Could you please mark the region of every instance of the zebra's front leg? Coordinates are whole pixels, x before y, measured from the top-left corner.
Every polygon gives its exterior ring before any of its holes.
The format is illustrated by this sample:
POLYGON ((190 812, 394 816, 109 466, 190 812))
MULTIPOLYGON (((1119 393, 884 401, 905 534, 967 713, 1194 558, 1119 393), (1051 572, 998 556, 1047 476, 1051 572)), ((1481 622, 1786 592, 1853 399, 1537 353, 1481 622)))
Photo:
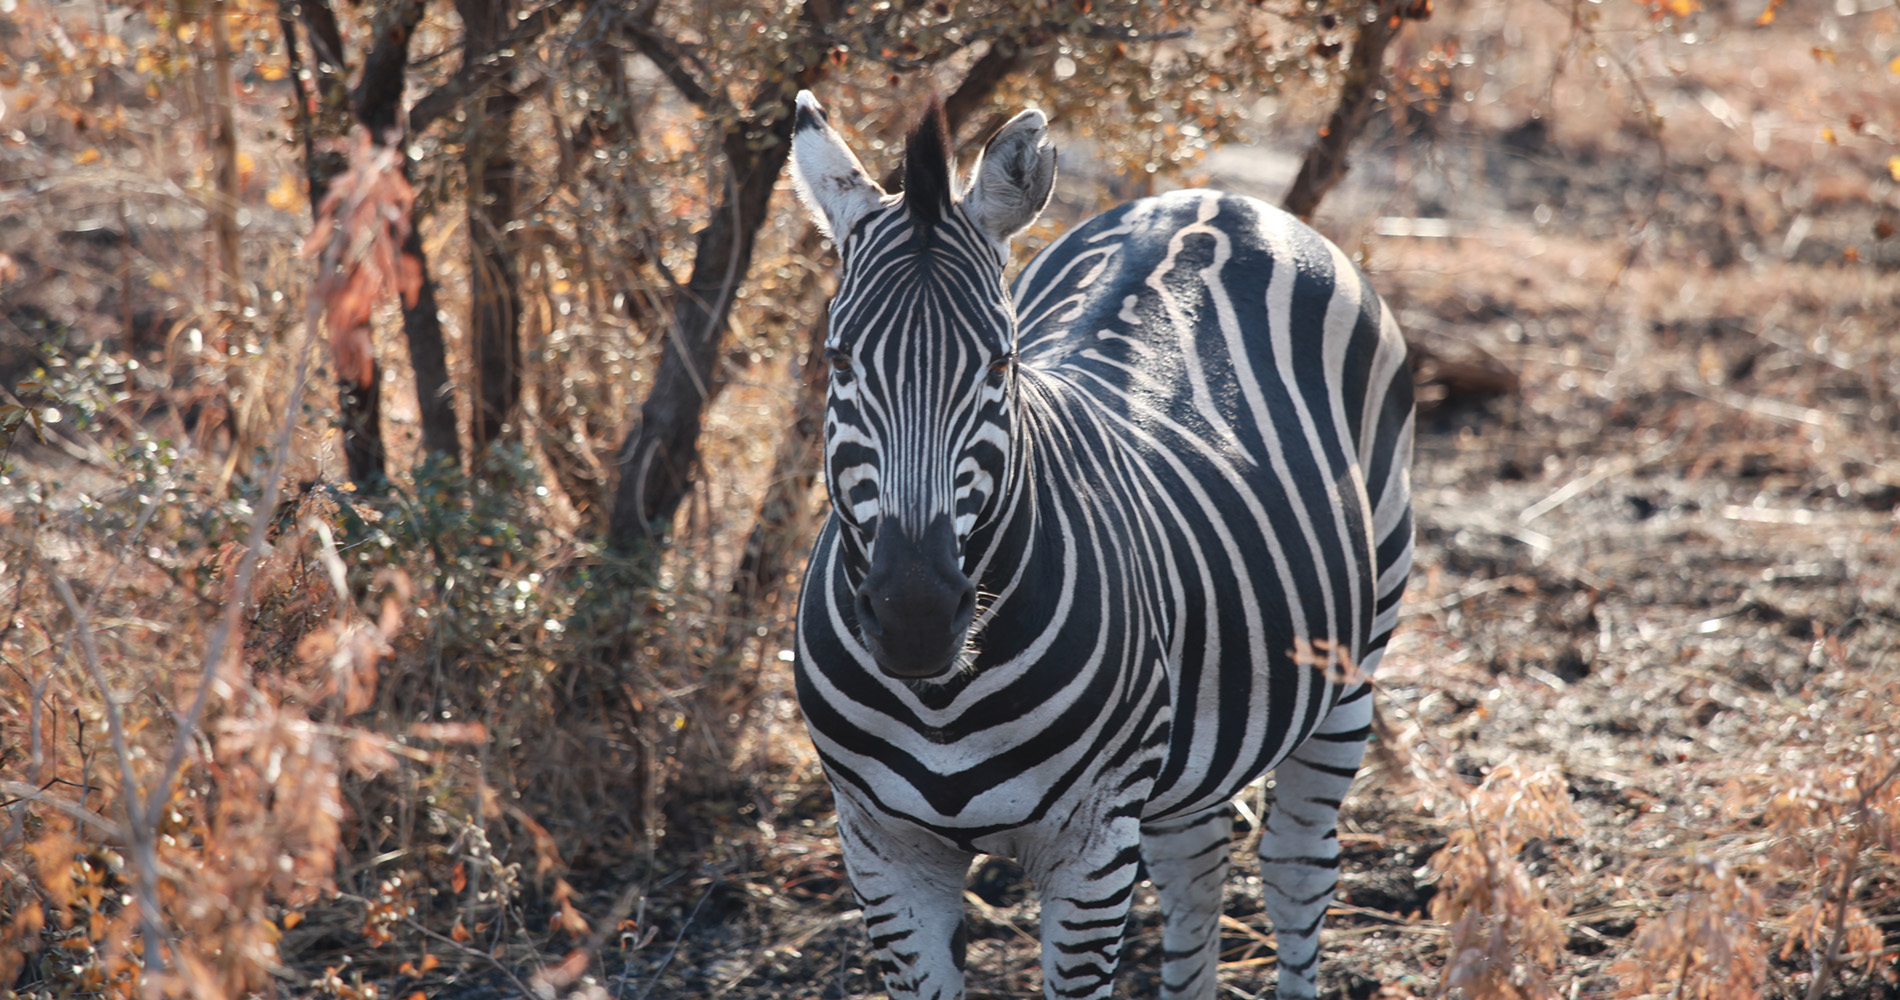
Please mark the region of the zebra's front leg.
POLYGON ((1315 732, 1274 770, 1275 798, 1259 846, 1264 906, 1275 927, 1280 973, 1278 996, 1284 1000, 1307 1000, 1316 996, 1320 926, 1336 887, 1340 851, 1337 833, 1338 812, 1363 757, 1371 726, 1371 686, 1364 683, 1342 697, 1315 732))
POLYGON ((840 795, 839 802, 839 829, 847 871, 863 909, 863 920, 881 967, 886 987, 893 1000, 956 1000, 963 995, 966 940, 963 895, 964 883, 973 855, 946 846, 925 832, 892 831, 869 822, 840 795))
POLYGON ((1220 921, 1223 911, 1223 893, 1229 867, 1233 819, 1231 806, 1224 802, 1216 808, 1181 819, 1144 827, 1142 845, 1150 879, 1156 888, 1163 920, 1162 997, 1209 1000, 1215 996, 1220 921))
POLYGON ((1103 1000, 1108 997, 1120 958, 1124 933, 1140 862, 1140 828, 1133 809, 1099 826, 1073 821, 1061 834, 1024 859, 1029 874, 1040 890, 1043 993, 1050 1000, 1103 1000))

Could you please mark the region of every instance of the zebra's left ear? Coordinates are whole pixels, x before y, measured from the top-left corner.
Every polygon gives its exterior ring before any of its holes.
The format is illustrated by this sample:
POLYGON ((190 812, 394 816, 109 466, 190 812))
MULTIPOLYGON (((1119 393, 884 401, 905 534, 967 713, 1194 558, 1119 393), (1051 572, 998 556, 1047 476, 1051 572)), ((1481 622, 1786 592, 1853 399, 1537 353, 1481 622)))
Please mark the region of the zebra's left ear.
POLYGON ((970 219, 1006 253, 1008 240, 1034 222, 1051 197, 1056 170, 1056 154, 1048 136, 1048 121, 1041 111, 1032 109, 1021 112, 1002 127, 985 146, 974 168, 961 205, 970 219))
POLYGON ((858 220, 881 205, 886 193, 868 174, 837 132, 831 128, 824 111, 809 90, 797 93, 792 155, 792 177, 800 200, 813 215, 820 228, 840 246, 858 220))

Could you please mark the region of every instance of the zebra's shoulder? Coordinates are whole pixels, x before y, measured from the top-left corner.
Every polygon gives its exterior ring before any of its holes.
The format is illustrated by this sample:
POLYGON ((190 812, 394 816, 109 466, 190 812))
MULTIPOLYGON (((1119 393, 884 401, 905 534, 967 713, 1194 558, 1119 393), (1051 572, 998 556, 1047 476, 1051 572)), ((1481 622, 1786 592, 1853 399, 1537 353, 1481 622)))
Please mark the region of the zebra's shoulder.
POLYGON ((1251 196, 1212 188, 1193 188, 1176 190, 1132 200, 1094 216, 1055 239, 1025 270, 1025 276, 1052 263, 1059 263, 1111 244, 1164 245, 1181 233, 1197 228, 1212 228, 1249 243, 1275 248, 1279 254, 1291 254, 1305 261, 1330 257, 1330 243, 1303 221, 1280 207, 1251 196))
POLYGON ((1225 235, 1234 259, 1243 267, 1271 267, 1276 262, 1291 263, 1299 272, 1330 280, 1340 259, 1331 243, 1301 220, 1277 206, 1253 197, 1209 187, 1175 190, 1130 201, 1103 212, 1066 231, 1024 266, 1015 283, 1018 304, 1070 285, 1089 285, 1098 293, 1113 291, 1115 281, 1098 281, 1109 264, 1120 277, 1140 283, 1154 267, 1170 265, 1174 258, 1169 249, 1178 238, 1197 230, 1225 235))

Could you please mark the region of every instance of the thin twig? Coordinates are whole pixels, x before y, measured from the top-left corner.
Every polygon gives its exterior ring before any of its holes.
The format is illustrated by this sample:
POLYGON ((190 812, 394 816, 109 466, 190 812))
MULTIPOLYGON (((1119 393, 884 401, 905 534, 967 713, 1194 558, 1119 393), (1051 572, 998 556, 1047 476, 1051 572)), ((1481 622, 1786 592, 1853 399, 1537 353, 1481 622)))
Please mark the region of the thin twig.
POLYGON ((405 924, 429 938, 452 948, 466 956, 484 961, 505 977, 515 986, 523 1000, 535 997, 539 995, 517 976, 504 964, 488 952, 475 948, 433 930, 413 918, 405 918, 405 924))
POLYGON ((52 808, 65 813, 79 822, 96 830, 105 838, 120 843, 128 841, 125 828, 99 813, 86 808, 81 804, 59 796, 47 794, 43 788, 27 783, 0 779, 0 793, 11 797, 10 801, 0 804, 0 808, 8 808, 20 802, 25 801, 52 808))
POLYGON ((310 345, 316 340, 317 319, 320 303, 314 294, 308 307, 305 334, 298 351, 298 362, 261 500, 254 514, 233 589, 218 627, 208 647, 200 669, 199 684, 191 705, 178 721, 179 736, 153 789, 157 793, 168 789, 182 769, 186 755, 187 737, 197 729, 204 713, 219 664, 237 629, 249 597, 250 585, 263 550, 270 523, 281 494, 281 482, 309 374, 310 345))
POLYGON ((120 766, 123 803, 127 823, 122 841, 132 854, 136 868, 147 993, 156 992, 155 975, 163 969, 161 943, 164 933, 160 909, 156 847, 157 829, 152 821, 151 795, 142 789, 133 769, 122 708, 103 670, 86 611, 79 603, 66 579, 50 564, 44 568, 56 592, 73 620, 84 666, 101 693, 107 719, 108 735, 120 766))
POLYGON ((709 883, 690 913, 682 923, 676 936, 666 955, 639 996, 638 1000, 646 1000, 661 977, 673 961, 687 932, 716 887, 721 884, 721 879, 715 876, 709 883))
MULTIPOLYGON (((140 498, 148 502, 141 503, 141 511, 132 529, 120 545, 116 560, 84 606, 85 612, 89 615, 93 612, 100 597, 110 590, 119 572, 127 560, 128 555, 156 513, 159 506, 160 496, 140 498)), ((158 489, 155 493, 163 494, 158 489)))

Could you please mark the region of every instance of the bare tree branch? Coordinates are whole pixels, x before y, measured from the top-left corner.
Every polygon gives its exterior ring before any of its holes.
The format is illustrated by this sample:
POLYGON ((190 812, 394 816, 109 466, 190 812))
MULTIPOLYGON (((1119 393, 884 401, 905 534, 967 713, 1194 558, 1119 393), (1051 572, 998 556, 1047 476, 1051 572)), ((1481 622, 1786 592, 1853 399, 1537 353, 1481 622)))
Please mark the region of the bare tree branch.
POLYGON ((1288 212, 1308 220, 1322 199, 1348 172, 1347 149, 1363 128, 1367 115, 1384 86, 1384 51, 1403 23, 1398 0, 1380 0, 1372 18, 1359 21, 1337 105, 1314 145, 1308 151, 1282 205, 1288 212))
POLYGON ((11 801, 0 804, 0 808, 10 807, 22 801, 27 801, 60 811, 84 825, 92 828, 105 838, 121 844, 127 844, 129 840, 126 829, 108 818, 78 803, 59 796, 46 794, 45 790, 32 784, 8 780, 0 780, 0 793, 13 797, 11 801))
MULTIPOLYGON (((463 68, 453 77, 416 101, 408 116, 407 135, 420 134, 437 120, 506 77, 513 69, 512 60, 496 57, 463 68)), ((553 0, 518 20, 520 27, 496 42, 495 51, 500 52, 523 47, 537 40, 585 0, 553 0)))
MULTIPOLYGON (((77 600, 68 582, 49 561, 44 571, 72 619, 85 670, 100 691, 105 710, 109 739, 120 766, 121 794, 127 821, 121 841, 133 856, 139 901, 144 963, 147 976, 156 975, 163 967, 164 927, 160 905, 156 843, 158 833, 151 804, 168 784, 144 790, 134 772, 120 700, 103 670, 87 612, 77 600)), ((189 738, 182 730, 176 738, 181 744, 189 738)))
POLYGON ((632 42, 636 50, 653 63, 683 97, 710 116, 717 118, 728 118, 737 114, 737 110, 727 98, 701 83, 687 66, 688 62, 700 63, 679 42, 655 31, 650 23, 629 18, 617 19, 615 27, 623 31, 632 42))

